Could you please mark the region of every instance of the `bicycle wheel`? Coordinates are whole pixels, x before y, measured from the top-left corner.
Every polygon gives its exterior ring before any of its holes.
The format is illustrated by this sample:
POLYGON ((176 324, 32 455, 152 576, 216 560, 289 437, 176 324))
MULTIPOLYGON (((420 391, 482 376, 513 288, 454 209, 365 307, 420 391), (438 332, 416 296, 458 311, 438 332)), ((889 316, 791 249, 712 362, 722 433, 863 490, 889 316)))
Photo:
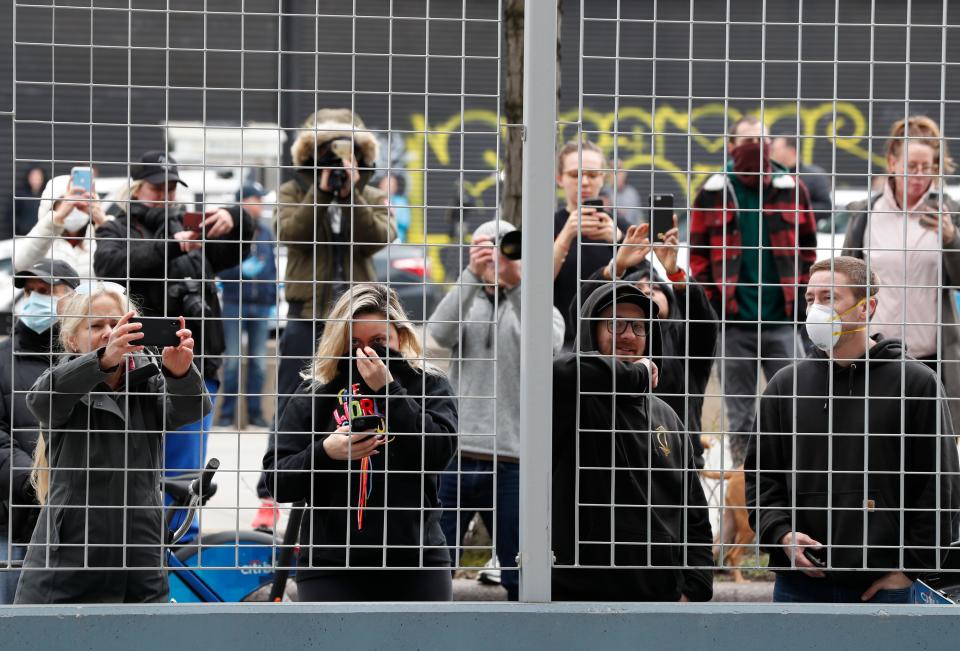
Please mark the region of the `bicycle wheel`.
POLYGON ((203 536, 200 547, 188 546, 178 549, 174 555, 225 602, 256 601, 266 601, 274 575, 275 558, 279 555, 278 542, 270 535, 262 532, 248 531, 231 532, 227 531, 203 536), (265 589, 264 596, 258 599, 254 596, 265 589))

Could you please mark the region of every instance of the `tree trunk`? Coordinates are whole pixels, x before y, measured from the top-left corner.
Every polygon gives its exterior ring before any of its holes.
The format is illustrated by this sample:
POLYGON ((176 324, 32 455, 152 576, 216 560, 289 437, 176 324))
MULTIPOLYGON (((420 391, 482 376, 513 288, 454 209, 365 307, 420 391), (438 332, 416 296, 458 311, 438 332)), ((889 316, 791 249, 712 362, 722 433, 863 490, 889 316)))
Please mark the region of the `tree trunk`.
MULTIPOLYGON (((522 130, 523 116, 523 83, 524 61, 523 56, 524 34, 524 0, 507 0, 504 8, 506 75, 504 103, 504 117, 508 125, 504 139, 505 160, 501 202, 502 209, 501 218, 520 228, 522 219, 522 182, 523 148, 522 130)), ((560 72, 562 7, 563 0, 557 0, 557 60, 556 99, 558 112, 560 107, 561 70, 560 72)))
POLYGON ((524 0, 507 0, 504 7, 506 74, 505 91, 503 111, 505 120, 508 126, 505 131, 504 143, 505 157, 501 203, 502 207, 501 218, 517 227, 521 226, 523 143, 521 126, 523 122, 523 83, 524 61, 523 57, 524 35, 524 0))

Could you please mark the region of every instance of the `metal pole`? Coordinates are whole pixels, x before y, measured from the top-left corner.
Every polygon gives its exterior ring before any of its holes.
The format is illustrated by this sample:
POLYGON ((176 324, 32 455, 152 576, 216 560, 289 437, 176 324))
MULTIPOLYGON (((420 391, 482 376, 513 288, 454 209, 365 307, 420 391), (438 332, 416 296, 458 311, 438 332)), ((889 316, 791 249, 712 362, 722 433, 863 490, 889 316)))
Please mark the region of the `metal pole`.
POLYGON ((553 240, 553 214, 555 202, 554 160, 557 109, 555 100, 557 4, 554 0, 526 0, 524 24, 524 124, 522 208, 523 251, 523 281, 521 285, 521 425, 520 564, 521 568, 520 599, 526 602, 550 601, 552 556, 551 544, 552 370, 552 330, 553 240))

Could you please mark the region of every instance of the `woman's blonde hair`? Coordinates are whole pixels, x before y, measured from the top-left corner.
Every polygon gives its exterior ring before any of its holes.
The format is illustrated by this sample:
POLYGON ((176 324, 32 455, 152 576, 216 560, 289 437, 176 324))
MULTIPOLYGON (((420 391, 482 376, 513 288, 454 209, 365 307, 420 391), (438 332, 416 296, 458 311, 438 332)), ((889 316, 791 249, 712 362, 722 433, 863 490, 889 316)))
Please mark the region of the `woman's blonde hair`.
MULTIPOLYGON (((103 296, 108 296, 114 299, 123 315, 131 310, 138 311, 136 305, 125 295, 102 283, 93 283, 88 292, 80 293, 75 292, 60 299, 58 306, 60 329, 60 343, 65 351, 75 353, 80 351, 72 349, 69 342, 89 318, 94 301, 103 296)), ((49 488, 49 463, 46 452, 46 439, 41 431, 34 451, 31 475, 31 483, 40 504, 45 504, 49 488)))
POLYGON ((369 314, 379 314, 385 317, 385 325, 392 325, 397 329, 399 341, 399 351, 411 366, 429 374, 438 374, 438 370, 423 360, 423 349, 420 339, 405 313, 396 293, 386 285, 375 283, 359 283, 354 285, 339 298, 326 319, 325 328, 312 362, 302 375, 303 379, 312 380, 315 387, 328 383, 336 376, 340 359, 350 356, 350 342, 351 324, 356 317, 369 314))
POLYGON ((941 148, 943 172, 952 173, 955 168, 952 158, 948 155, 947 143, 943 140, 938 124, 927 115, 909 116, 906 120, 901 119, 894 123, 887 143, 886 152, 887 158, 900 159, 905 143, 916 143, 929 146, 934 152, 934 160, 938 167, 941 165, 941 148))

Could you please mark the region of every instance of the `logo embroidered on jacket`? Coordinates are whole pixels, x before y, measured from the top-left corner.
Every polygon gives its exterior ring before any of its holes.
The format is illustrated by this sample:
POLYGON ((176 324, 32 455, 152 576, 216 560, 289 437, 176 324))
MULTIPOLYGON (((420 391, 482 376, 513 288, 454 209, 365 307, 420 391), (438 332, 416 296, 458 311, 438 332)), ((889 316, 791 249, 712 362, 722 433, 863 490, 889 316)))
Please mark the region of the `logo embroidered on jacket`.
POLYGON ((667 430, 661 425, 656 428, 656 431, 657 444, 661 452, 665 457, 670 455, 671 450, 668 443, 668 437, 667 430))

